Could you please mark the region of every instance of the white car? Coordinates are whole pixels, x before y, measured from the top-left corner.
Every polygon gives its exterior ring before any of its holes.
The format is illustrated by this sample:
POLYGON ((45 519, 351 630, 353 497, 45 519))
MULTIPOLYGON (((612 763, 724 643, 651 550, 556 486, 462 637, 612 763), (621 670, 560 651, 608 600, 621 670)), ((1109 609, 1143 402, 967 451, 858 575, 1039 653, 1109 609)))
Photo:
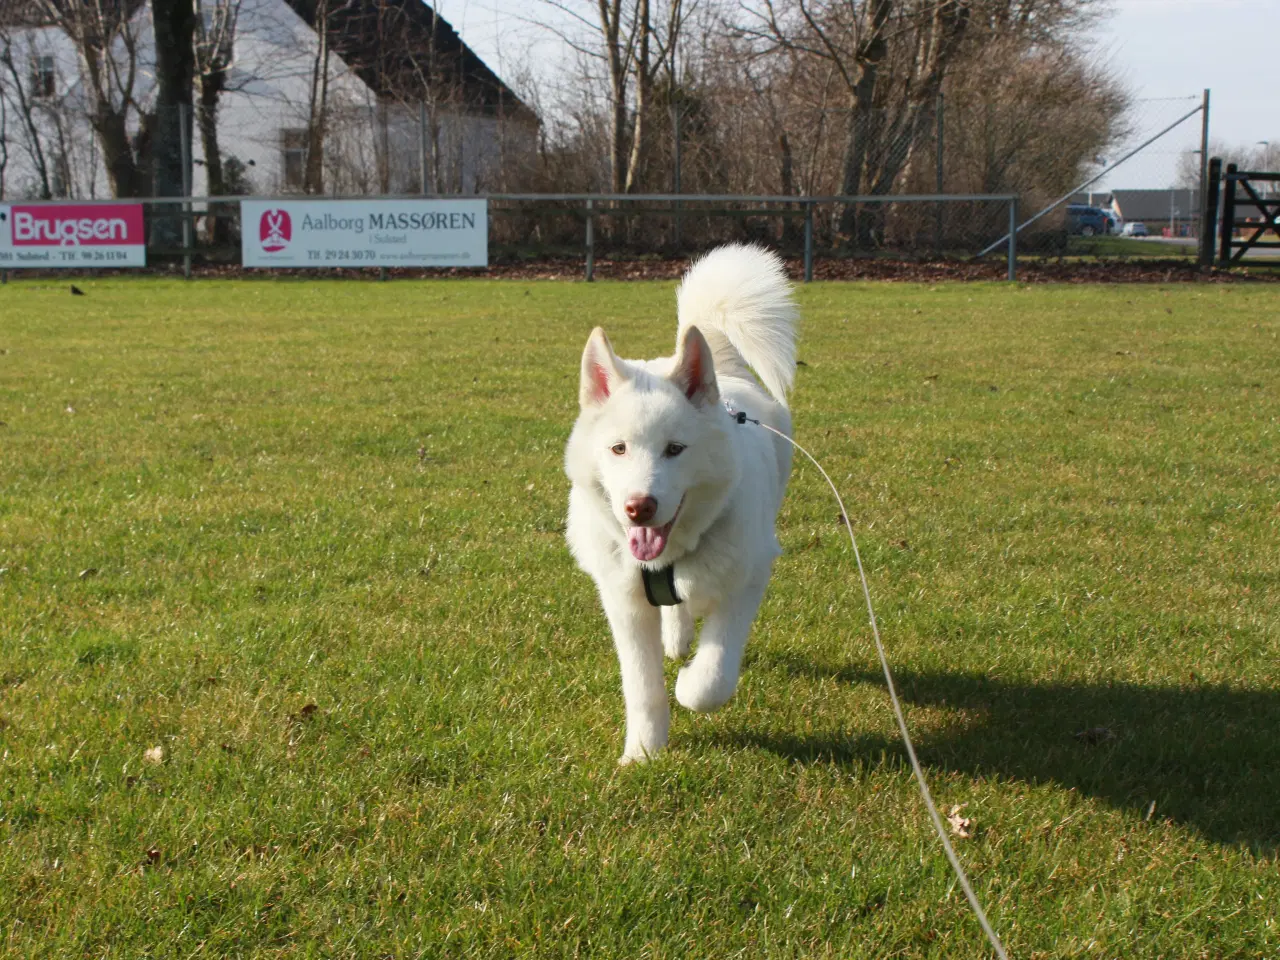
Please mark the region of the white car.
POLYGON ((1144 222, 1125 222, 1122 232, 1122 236, 1133 237, 1148 237, 1148 232, 1144 222))

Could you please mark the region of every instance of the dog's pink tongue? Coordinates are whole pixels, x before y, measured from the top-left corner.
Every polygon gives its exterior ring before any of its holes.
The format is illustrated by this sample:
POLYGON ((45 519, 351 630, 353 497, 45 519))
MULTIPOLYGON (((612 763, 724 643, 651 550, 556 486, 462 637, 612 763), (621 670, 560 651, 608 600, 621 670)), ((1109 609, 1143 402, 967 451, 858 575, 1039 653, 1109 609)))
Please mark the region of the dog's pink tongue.
POLYGON ((669 531, 668 527, 660 528, 636 526, 630 528, 628 532, 628 542, 630 550, 635 558, 643 562, 651 561, 660 556, 665 547, 669 531))

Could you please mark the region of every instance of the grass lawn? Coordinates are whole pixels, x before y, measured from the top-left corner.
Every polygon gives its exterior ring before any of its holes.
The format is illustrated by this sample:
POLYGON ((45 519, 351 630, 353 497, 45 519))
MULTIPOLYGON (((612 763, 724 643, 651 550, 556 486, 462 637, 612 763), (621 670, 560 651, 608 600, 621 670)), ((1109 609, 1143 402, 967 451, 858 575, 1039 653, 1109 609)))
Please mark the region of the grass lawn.
MULTIPOLYGON (((1198 254, 1196 245, 1165 242, 1156 239, 1146 239, 1112 235, 1091 237, 1069 236, 1066 255, 1073 256, 1111 258, 1158 259, 1196 258, 1198 254)), ((1159 227, 1154 227, 1153 233, 1159 234, 1159 227)))
MULTIPOLYGON (((655 355, 674 341, 672 283, 178 281, 100 280, 10 282, 0 301, 0 954, 36 957, 975 957, 987 950, 928 824, 893 726, 836 507, 815 471, 799 463, 779 524, 783 546, 736 699, 714 716, 674 712, 670 753, 645 767, 618 769, 623 713, 615 656, 590 580, 574 568, 563 542, 562 448, 576 411, 578 357, 590 327, 602 323, 624 356, 655 355)), ((843 486, 920 753, 941 806, 962 805, 975 836, 955 841, 995 925, 1016 957, 1277 957, 1280 942, 1280 287, 820 285, 800 289, 804 323, 795 411, 798 434, 843 486)))

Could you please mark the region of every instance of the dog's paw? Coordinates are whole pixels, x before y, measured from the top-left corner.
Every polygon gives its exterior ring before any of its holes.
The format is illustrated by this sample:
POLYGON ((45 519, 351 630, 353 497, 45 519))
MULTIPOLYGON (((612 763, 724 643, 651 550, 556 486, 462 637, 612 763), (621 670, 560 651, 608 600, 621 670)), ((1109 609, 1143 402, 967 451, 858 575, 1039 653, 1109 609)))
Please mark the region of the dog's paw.
POLYGON ((628 748, 618 760, 618 766, 622 767, 647 763, 663 748, 659 747, 647 749, 642 747, 628 748))
POLYGON ((696 659, 693 663, 680 670, 677 679, 675 690, 676 699, 680 704, 688 709, 699 712, 712 712, 723 706, 731 699, 736 687, 736 677, 729 677, 699 665, 696 659))

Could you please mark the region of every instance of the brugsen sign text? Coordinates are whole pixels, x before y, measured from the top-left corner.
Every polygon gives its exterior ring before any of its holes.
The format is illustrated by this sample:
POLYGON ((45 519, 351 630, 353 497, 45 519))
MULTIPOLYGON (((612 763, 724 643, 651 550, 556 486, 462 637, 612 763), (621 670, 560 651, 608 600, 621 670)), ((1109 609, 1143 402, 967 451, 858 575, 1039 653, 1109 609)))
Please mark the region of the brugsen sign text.
POLYGON ((105 268, 146 266, 144 217, 142 204, 47 204, 0 204, 0 269, 105 268))
POLYGON ((247 267, 482 267, 488 264, 488 221, 486 200, 286 200, 242 201, 242 264, 247 267))

